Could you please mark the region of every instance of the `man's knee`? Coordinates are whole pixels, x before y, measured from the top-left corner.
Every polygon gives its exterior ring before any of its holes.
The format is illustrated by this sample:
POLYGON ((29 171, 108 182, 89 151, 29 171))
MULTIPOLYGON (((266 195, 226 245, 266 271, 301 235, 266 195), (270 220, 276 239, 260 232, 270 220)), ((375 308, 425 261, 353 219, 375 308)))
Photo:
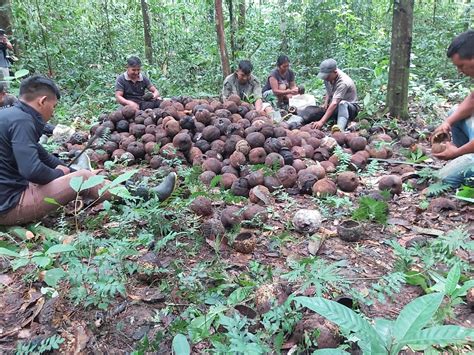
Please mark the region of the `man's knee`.
POLYGON ((466 154, 455 159, 451 161, 442 168, 438 173, 438 178, 442 180, 446 184, 450 185, 451 187, 456 188, 463 184, 471 184, 474 176, 474 154, 466 154))

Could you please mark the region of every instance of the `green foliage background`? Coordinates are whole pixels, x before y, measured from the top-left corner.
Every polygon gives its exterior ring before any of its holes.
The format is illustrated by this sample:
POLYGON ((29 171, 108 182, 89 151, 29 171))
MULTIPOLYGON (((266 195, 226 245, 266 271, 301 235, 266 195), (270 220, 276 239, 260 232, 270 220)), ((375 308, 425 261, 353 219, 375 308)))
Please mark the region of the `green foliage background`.
MULTIPOLYGON (((328 57, 335 57, 342 68, 354 78, 369 115, 377 111, 384 102, 389 61, 392 2, 372 0, 368 1, 352 0, 311 1, 307 0, 273 1, 246 1, 246 27, 237 29, 235 35, 237 47, 231 62, 234 67, 239 59, 250 58, 254 64, 256 74, 263 82, 281 51, 282 41, 287 40, 287 53, 297 74, 297 82, 306 84, 308 90, 319 94, 323 84, 315 76, 320 61, 328 57)), ((47 0, 17 0, 12 2, 13 20, 13 38, 21 50, 21 60, 15 68, 26 68, 35 73, 48 73, 47 56, 49 56, 54 77, 66 94, 57 114, 58 119, 67 119, 78 116, 92 120, 100 111, 114 108, 113 89, 115 77, 123 70, 126 58, 134 53, 144 59, 143 26, 140 2, 128 0, 47 0)), ((220 90, 222 75, 215 31, 213 1, 149 0, 155 64, 144 67, 163 95, 217 96, 220 90)), ((445 50, 454 36, 472 26, 472 5, 459 1, 434 0, 415 3, 412 67, 412 96, 419 96, 428 107, 434 96, 452 94, 459 80, 454 68, 446 57, 445 50)), ((230 53, 230 41, 229 0, 224 2, 227 44, 230 53)), ((238 17, 238 2, 233 0, 234 17, 238 17)))

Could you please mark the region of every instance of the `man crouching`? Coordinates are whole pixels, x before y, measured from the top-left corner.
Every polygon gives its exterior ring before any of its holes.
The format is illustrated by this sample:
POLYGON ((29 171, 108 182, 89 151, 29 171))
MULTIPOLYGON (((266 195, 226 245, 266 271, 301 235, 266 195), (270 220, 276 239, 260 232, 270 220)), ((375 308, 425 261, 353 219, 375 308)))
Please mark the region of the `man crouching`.
MULTIPOLYGON (((70 180, 77 176, 83 177, 84 181, 93 176, 94 172, 83 170, 72 172, 61 160, 47 152, 38 142, 45 125, 51 118, 60 96, 59 90, 52 80, 41 76, 33 76, 22 81, 20 88, 19 102, 13 106, 0 111, 0 225, 10 225, 27 223, 43 217, 53 210, 57 209, 57 205, 46 202, 46 198, 54 199, 57 203, 64 205, 74 200, 77 194, 70 186, 70 180)), ((97 200, 99 196, 99 185, 81 192, 82 196, 97 200)), ((111 197, 108 193, 104 193, 103 199, 111 197)))

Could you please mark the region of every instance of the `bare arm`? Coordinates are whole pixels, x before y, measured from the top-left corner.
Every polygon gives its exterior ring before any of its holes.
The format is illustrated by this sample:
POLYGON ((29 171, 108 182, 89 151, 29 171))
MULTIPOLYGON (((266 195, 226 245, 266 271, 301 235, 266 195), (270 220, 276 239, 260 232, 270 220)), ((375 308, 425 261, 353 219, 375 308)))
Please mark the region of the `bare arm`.
POLYGON ((329 105, 324 115, 320 120, 313 123, 312 126, 313 129, 320 129, 328 120, 334 112, 336 109, 338 105, 341 100, 339 99, 333 99, 329 105))
POLYGON ((443 122, 434 132, 433 137, 438 133, 442 132, 446 133, 450 132, 453 124, 470 116, 474 113, 474 92, 471 92, 471 94, 467 96, 459 106, 456 111, 443 122))
POLYGON ((6 45, 7 49, 12 50, 13 50, 13 47, 11 43, 8 39, 7 36, 4 36, 4 42, 6 45))
POLYGON ((256 111, 260 112, 262 109, 262 107, 263 103, 261 98, 257 99, 255 103, 255 107, 256 111))
POLYGON ((279 89, 278 81, 273 77, 270 77, 269 79, 270 85, 272 90, 275 95, 287 95, 292 93, 290 89, 285 89, 283 90, 279 89))
POLYGON ((152 84, 149 88, 148 87, 149 91, 153 93, 153 98, 156 99, 161 99, 160 94, 156 87, 153 85, 152 84))
POLYGON ((139 109, 139 108, 138 104, 130 100, 125 99, 123 95, 124 94, 123 91, 115 91, 115 96, 117 103, 118 103, 125 106, 128 105, 129 105, 135 108, 135 109, 139 109))

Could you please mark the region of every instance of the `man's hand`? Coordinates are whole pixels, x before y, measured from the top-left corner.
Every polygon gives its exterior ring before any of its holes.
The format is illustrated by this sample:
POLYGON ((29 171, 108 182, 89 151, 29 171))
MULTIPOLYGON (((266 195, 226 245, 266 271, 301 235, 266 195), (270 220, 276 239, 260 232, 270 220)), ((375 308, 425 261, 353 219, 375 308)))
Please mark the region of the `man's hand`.
POLYGON ((139 106, 136 102, 130 101, 128 101, 127 105, 131 106, 132 107, 136 110, 139 110, 139 106))
POLYGON ((451 142, 447 142, 443 144, 447 145, 446 146, 446 149, 440 153, 436 154, 433 154, 433 156, 439 159, 444 160, 450 160, 456 158, 460 155, 458 150, 460 149, 451 142))
POLYGON ((318 130, 322 128, 325 123, 325 121, 320 120, 315 122, 314 121, 311 125, 311 128, 314 129, 318 129, 318 130))
POLYGON ((63 171, 64 175, 66 175, 70 173, 71 172, 69 168, 65 166, 61 165, 59 165, 54 168, 62 171, 63 171))
POLYGON ((444 133, 448 134, 451 130, 451 126, 449 123, 445 121, 439 126, 435 129, 431 137, 432 142, 433 144, 433 138, 435 138, 438 134, 443 133, 444 133))
POLYGON ((155 90, 153 93, 153 99, 156 100, 161 100, 161 98, 160 94, 158 90, 155 90))

